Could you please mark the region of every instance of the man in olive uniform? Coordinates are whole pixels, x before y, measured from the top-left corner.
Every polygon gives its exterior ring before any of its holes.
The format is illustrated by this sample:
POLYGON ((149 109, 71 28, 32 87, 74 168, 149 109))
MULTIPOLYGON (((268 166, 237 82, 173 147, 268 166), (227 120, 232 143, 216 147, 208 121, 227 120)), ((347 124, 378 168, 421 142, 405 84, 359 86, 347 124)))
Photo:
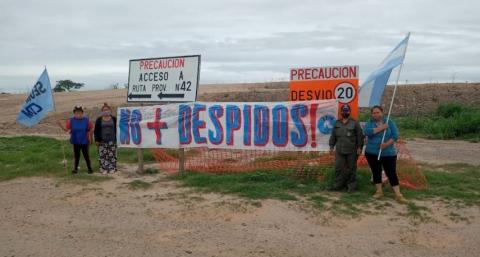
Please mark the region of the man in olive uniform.
POLYGON ((356 190, 356 180, 357 160, 362 151, 364 144, 364 135, 359 122, 350 117, 351 108, 347 105, 343 105, 341 109, 341 118, 336 121, 329 140, 330 152, 332 154, 335 147, 335 180, 333 185, 329 190, 338 191, 347 188, 348 192, 352 192, 356 190))

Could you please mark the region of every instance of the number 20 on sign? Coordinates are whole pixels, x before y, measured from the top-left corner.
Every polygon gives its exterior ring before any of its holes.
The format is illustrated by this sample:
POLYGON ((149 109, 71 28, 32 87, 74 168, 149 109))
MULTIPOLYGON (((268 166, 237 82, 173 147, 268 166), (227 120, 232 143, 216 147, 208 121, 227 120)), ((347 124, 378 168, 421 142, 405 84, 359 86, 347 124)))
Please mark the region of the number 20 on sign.
POLYGON ((352 108, 351 116, 358 119, 358 79, 359 71, 358 66, 334 66, 332 67, 294 68, 290 70, 289 101, 307 101, 312 100, 335 99, 339 102, 339 111, 341 106, 347 104, 352 108))

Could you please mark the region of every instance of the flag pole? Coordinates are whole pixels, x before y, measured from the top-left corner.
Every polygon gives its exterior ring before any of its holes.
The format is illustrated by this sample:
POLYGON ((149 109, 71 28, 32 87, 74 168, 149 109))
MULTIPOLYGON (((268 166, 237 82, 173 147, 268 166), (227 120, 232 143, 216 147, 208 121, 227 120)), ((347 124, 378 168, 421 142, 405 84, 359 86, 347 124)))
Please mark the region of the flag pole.
MULTIPOLYGON (((60 139, 62 152, 63 156, 63 161, 62 161, 65 173, 68 175, 67 164, 67 162, 65 150, 65 144, 63 139, 60 139)), ((51 82, 50 85, 50 91, 52 96, 54 109, 54 112, 57 112, 55 100, 54 93, 53 89, 51 89, 51 82)), ((47 76, 50 83, 50 77, 49 79, 47 68, 45 64, 44 66, 44 70, 47 71, 47 76)))
MULTIPOLYGON (((396 93, 397 88, 399 81, 400 75, 403 67, 404 61, 404 59, 403 59, 398 70, 397 75, 396 81, 393 92, 392 97, 390 104, 386 122, 386 124, 388 124, 390 119, 391 112, 396 93)), ((409 31, 407 34, 407 41, 405 49, 404 48, 403 58, 405 58, 406 50, 407 50, 410 33, 409 31)), ((385 139, 386 133, 386 129, 385 129, 382 137, 381 144, 383 144, 385 139)), ((378 155, 377 160, 380 160, 381 155, 382 151, 381 147, 380 147, 378 155)))
MULTIPOLYGON (((51 90, 51 82, 50 84, 50 90, 52 97, 53 101, 54 111, 55 112, 57 111, 56 108, 55 98, 53 92, 54 92, 52 88, 51 90)), ((50 83, 50 80, 47 69, 47 67, 48 66, 44 65, 44 70, 47 71, 48 82, 49 81, 50 83)))

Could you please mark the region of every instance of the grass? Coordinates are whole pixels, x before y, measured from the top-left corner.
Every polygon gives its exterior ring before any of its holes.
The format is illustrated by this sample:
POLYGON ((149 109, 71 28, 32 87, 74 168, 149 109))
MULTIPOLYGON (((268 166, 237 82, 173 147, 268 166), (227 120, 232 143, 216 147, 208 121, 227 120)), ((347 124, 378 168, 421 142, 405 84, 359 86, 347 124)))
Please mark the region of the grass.
POLYGON ((443 104, 438 107, 436 112, 422 116, 410 116, 396 117, 394 118, 401 132, 402 137, 408 138, 419 137, 433 139, 458 139, 476 142, 480 142, 480 108, 464 106, 457 104, 443 104))
POLYGON ((480 205, 480 166, 456 164, 433 167, 425 167, 424 174, 426 177, 429 186, 427 190, 417 191, 405 191, 404 193, 407 197, 411 197, 419 199, 427 199, 438 198, 448 202, 452 203, 470 206, 475 205, 480 205))
POLYGON ((430 220, 430 216, 427 214, 431 211, 429 209, 423 206, 420 206, 412 202, 410 202, 407 206, 407 211, 406 215, 412 218, 420 221, 423 222, 430 220))
MULTIPOLYGON (((18 137, 0 137, 0 181, 8 180, 20 177, 38 176, 57 177, 63 177, 70 176, 73 165, 73 152, 71 144, 65 140, 61 141, 56 139, 36 136, 22 136, 18 137), (66 172, 63 163, 63 154, 62 147, 64 147, 67 161, 67 170, 66 172)), ((137 154, 136 149, 131 149, 119 148, 118 155, 119 162, 136 162, 137 154)), ((84 175, 87 169, 82 155, 80 162, 79 174, 71 179, 79 181, 98 181, 103 180, 93 176, 84 175)), ((97 149, 93 144, 89 150, 93 169, 98 172, 97 149)), ((155 161, 150 151, 144 151, 144 158, 146 162, 155 161)))
POLYGON ((151 183, 140 180, 134 180, 132 181, 125 184, 127 184, 129 189, 134 190, 145 190, 151 187, 152 185, 151 183))
POLYGON ((187 172, 186 174, 178 176, 173 176, 170 178, 182 181, 185 186, 195 187, 204 192, 216 192, 236 194, 237 195, 252 199, 263 199, 270 198, 284 200, 292 200, 297 199, 287 191, 294 188, 296 185, 296 181, 282 172, 261 172, 230 174, 215 175, 203 173, 197 173, 187 172))
MULTIPOLYGON (((328 193, 326 189, 333 179, 333 167, 325 166, 308 167, 308 174, 312 173, 312 176, 298 176, 298 173, 291 170, 262 170, 246 173, 212 174, 189 172, 183 175, 168 178, 179 181, 183 186, 192 187, 204 192, 215 192, 227 194, 233 194, 250 199, 276 199, 284 201, 306 200, 319 209, 327 209, 354 217, 365 210, 364 206, 379 203, 371 198, 374 188, 370 183, 370 172, 368 168, 359 168, 357 177, 358 191, 351 194, 328 193)), ((0 137, 0 181, 10 180, 19 177, 38 176, 59 177, 61 183, 77 183, 84 184, 104 181, 110 178, 101 176, 87 175, 84 161, 81 160, 80 174, 74 176, 70 175, 72 155, 71 146, 65 141, 42 137, 28 136, 20 137, 0 137), (65 148, 66 157, 69 162, 67 173, 64 169, 63 162, 62 143, 65 148)), ((438 166, 423 166, 422 168, 428 182, 428 189, 420 191, 403 190, 404 195, 409 199, 424 200, 438 199, 455 207, 474 206, 480 205, 480 166, 476 166, 461 164, 450 164, 438 166)), ((128 185, 132 190, 149 188, 152 184, 139 180, 135 180, 128 185)), ((136 149, 122 149, 123 154, 119 157, 119 161, 127 161, 132 155, 136 157, 136 149)), ((94 170, 98 170, 98 163, 96 159, 96 147, 90 147, 90 154, 94 170)), ((411 216, 415 216, 416 211, 415 206, 410 206, 409 212, 411 216)), ((391 189, 385 190, 387 200, 392 198, 391 189)), ((147 174, 157 174, 157 169, 146 169, 147 174)))
MULTIPOLYGON (((355 217, 367 210, 369 204, 386 206, 383 201, 374 200, 371 196, 374 190, 370 180, 370 171, 365 168, 359 168, 357 175, 358 190, 354 193, 332 193, 325 190, 332 181, 333 177, 333 169, 329 166, 318 169, 326 172, 324 180, 298 178, 292 170, 277 171, 269 170, 246 173, 215 174, 188 172, 183 175, 172 175, 170 179, 178 181, 185 187, 191 187, 203 192, 214 192, 226 194, 231 194, 250 199, 276 199, 284 201, 294 201, 302 199, 307 201, 317 208, 323 210, 328 210, 351 217, 355 217)), ((425 172, 429 185, 426 190, 415 190, 401 189, 404 195, 411 200, 439 199, 456 207, 471 206, 475 205, 480 206, 480 166, 461 165, 457 164, 452 166, 430 167, 425 172)), ((427 220, 428 210, 411 202, 407 207, 407 216, 423 221, 427 220)), ((389 186, 385 190, 385 199, 393 202, 393 194, 389 186)))
POLYGON ((154 175, 159 173, 159 170, 154 168, 146 168, 143 173, 146 175, 154 175))
MULTIPOLYGON (((137 163, 138 159, 137 154, 137 149, 131 148, 118 148, 117 152, 118 158, 121 161, 127 163, 137 163)), ((143 151, 143 158, 145 163, 151 163, 155 162, 155 159, 151 151, 147 149, 141 151, 143 151)))
MULTIPOLYGON (((428 114, 416 115, 396 116, 392 118, 396 123, 400 130, 401 137, 409 139, 412 138, 442 139, 456 139, 474 142, 480 142, 480 108, 473 106, 465 106, 453 103, 447 103, 439 106, 436 111, 428 114)), ((360 121, 367 121, 370 117, 370 112, 366 113, 360 113, 359 118, 360 121)))
MULTIPOLYGON (((192 157, 197 155, 200 154, 200 150, 193 148, 191 149, 185 149, 184 152, 185 157, 192 157)), ((167 154, 173 157, 178 159, 180 155, 180 150, 178 149, 165 149, 166 154, 167 154)))
MULTIPOLYGON (((21 176, 34 176, 38 175, 49 176, 60 176, 65 174, 62 162, 63 158, 61 141, 55 139, 39 137, 24 136, 22 137, 0 138, 0 181, 11 179, 21 176)), ((74 157, 70 146, 65 143, 66 160, 70 160, 74 157)), ((99 165, 94 162, 95 168, 99 165)), ((71 167, 68 168, 70 173, 71 167)))
POLYGON ((320 195, 314 195, 310 197, 309 196, 308 200, 311 201, 314 206, 319 209, 323 209, 322 210, 326 208, 326 202, 327 204, 330 200, 330 199, 324 196, 320 195))
POLYGON ((221 174, 215 174, 188 172, 183 175, 174 175, 169 178, 182 183, 183 186, 195 188, 202 192, 216 192, 226 194, 232 194, 251 199, 276 199, 284 201, 293 201, 301 199, 305 199, 310 202, 316 207, 323 210, 328 204, 333 211, 351 216, 359 215, 361 206, 365 205, 371 202, 372 187, 369 183, 370 177, 368 171, 364 169, 360 171, 358 175, 359 188, 357 193, 347 194, 329 193, 325 191, 328 185, 332 182, 333 176, 333 168, 329 167, 320 167, 319 170, 326 171, 325 180, 321 181, 309 178, 297 178, 292 170, 274 171, 261 171, 245 173, 221 174))
POLYGON ((257 163, 275 161, 292 161, 301 159, 304 160, 308 160, 318 158, 318 152, 305 152, 307 153, 299 152, 281 152, 277 154, 277 155, 269 157, 258 157, 253 161, 257 163))

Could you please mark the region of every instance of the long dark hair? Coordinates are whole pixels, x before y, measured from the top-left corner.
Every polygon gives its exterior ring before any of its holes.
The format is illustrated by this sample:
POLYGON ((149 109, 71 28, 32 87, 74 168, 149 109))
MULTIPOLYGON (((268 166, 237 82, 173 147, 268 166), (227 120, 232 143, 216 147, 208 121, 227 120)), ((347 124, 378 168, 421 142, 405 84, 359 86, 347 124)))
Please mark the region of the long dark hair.
POLYGON ((371 113, 373 113, 374 109, 379 109, 383 114, 383 108, 381 106, 377 105, 373 106, 371 109, 371 113))
POLYGON ((110 106, 105 102, 101 108, 101 112, 102 111, 106 108, 109 108, 107 109, 111 110, 111 106, 110 106))

